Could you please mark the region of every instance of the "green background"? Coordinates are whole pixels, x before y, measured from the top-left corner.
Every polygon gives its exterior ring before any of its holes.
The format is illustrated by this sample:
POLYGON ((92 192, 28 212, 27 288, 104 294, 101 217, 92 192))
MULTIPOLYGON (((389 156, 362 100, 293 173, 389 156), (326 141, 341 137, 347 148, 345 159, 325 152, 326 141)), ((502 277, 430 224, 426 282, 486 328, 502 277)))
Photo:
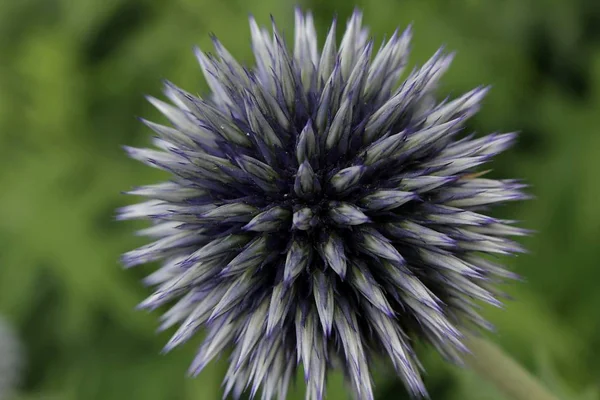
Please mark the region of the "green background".
MULTIPOLYGON (((114 221, 114 209, 135 200, 119 194, 135 185, 157 182, 165 176, 126 158, 119 145, 146 145, 152 133, 133 117, 140 116, 162 121, 142 95, 160 95, 161 79, 167 78, 191 92, 207 89, 191 50, 195 43, 209 51, 209 32, 214 32, 237 58, 251 63, 247 14, 251 11, 261 23, 268 23, 271 12, 290 38, 294 3, 277 0, 1 0, 0 13, 0 313, 13 323, 25 344, 27 365, 17 399, 90 399, 219 399, 225 362, 212 363, 197 380, 184 376, 200 338, 167 355, 158 354, 171 333, 155 334, 158 315, 133 310, 150 292, 138 282, 152 267, 124 271, 118 263, 119 254, 144 243, 131 234, 139 225, 114 221)), ((441 43, 458 53, 440 91, 455 95, 481 84, 493 84, 483 109, 470 125, 477 132, 521 130, 520 142, 491 165, 494 177, 521 177, 529 181, 535 200, 500 208, 495 214, 524 221, 523 225, 539 233, 522 241, 532 253, 505 261, 528 280, 506 288, 516 298, 502 310, 485 310, 486 316, 499 327, 495 340, 564 399, 600 399, 600 206, 600 3, 596 0, 366 0, 358 3, 378 40, 398 27, 414 22, 413 62, 422 63, 441 43)), ((434 399, 500 399, 504 398, 476 375, 444 363, 435 353, 426 349, 421 352, 428 374, 426 381, 434 399)), ((315 12, 321 40, 334 12, 344 21, 355 6, 344 0, 300 2, 315 12)), ((381 366, 376 373, 376 399, 403 399, 403 387, 381 366)), ((349 399, 339 375, 332 375, 328 389, 328 399, 349 399)), ((301 379, 289 398, 303 399, 301 379)))

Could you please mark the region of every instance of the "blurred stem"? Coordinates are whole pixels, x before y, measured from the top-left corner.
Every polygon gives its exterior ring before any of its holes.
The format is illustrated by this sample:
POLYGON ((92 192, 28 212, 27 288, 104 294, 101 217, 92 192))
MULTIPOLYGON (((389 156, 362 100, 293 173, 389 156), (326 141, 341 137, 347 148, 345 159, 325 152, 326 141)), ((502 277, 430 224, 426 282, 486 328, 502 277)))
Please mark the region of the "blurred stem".
POLYGON ((474 337, 467 338, 466 344, 472 353, 464 359, 471 367, 475 371, 481 376, 493 384, 510 399, 519 400, 558 400, 558 398, 552 394, 537 380, 526 370, 497 346, 491 342, 482 338, 474 337))

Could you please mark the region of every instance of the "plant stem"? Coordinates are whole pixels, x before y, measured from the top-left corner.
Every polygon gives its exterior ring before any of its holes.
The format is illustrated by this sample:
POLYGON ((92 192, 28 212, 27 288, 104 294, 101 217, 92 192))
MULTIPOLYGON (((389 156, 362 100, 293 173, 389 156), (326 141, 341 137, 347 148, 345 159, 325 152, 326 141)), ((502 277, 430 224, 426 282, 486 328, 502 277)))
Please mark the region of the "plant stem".
POLYGON ((526 370, 497 346, 486 339, 471 336, 465 343, 471 351, 472 354, 464 358, 467 364, 480 375, 492 383, 503 393, 511 399, 518 400, 558 400, 558 398, 552 394, 526 370))

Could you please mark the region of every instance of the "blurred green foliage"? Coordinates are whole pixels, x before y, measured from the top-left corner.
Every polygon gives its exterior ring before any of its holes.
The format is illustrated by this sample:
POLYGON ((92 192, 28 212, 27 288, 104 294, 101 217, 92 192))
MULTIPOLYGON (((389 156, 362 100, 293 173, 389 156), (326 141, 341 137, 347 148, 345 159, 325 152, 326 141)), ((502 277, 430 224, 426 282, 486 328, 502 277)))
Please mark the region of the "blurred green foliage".
MULTIPOLYGON (((290 38, 293 3, 276 0, 5 0, 0 3, 0 239, 0 311, 16 325, 26 346, 28 369, 17 399, 219 399, 225 361, 212 364, 197 380, 184 376, 199 340, 167 355, 158 354, 170 333, 155 334, 157 313, 149 315, 133 309, 150 292, 138 282, 150 269, 122 270, 118 263, 119 254, 143 243, 131 234, 137 225, 114 222, 114 209, 133 200, 119 194, 132 186, 155 182, 165 176, 126 158, 119 145, 145 145, 151 133, 134 119, 135 115, 161 120, 142 95, 160 95, 160 79, 167 78, 191 92, 207 90, 191 51, 193 44, 209 50, 209 32, 215 32, 231 52, 245 62, 252 63, 246 19, 249 11, 265 24, 272 13, 290 38)), ((453 67, 444 80, 442 91, 453 96, 480 84, 492 84, 494 88, 470 128, 478 132, 521 130, 517 147, 493 162, 494 177, 521 177, 531 183, 535 200, 502 208, 496 214, 519 220, 539 233, 523 241, 532 254, 505 260, 528 281, 506 288, 515 299, 502 310, 485 310, 498 329, 496 341, 564 399, 600 400, 600 267, 600 206, 600 134, 600 2, 594 0, 364 0, 358 2, 375 37, 381 39, 398 27, 414 22, 413 62, 422 63, 441 44, 458 51, 453 67)), ((503 399, 499 393, 472 373, 445 363, 426 347, 420 351, 428 372, 427 381, 433 399, 503 399)), ((344 21, 355 5, 342 0, 309 0, 300 4, 313 10, 322 36, 335 12, 344 21)), ((376 371, 377 399, 403 399, 405 391, 383 364, 376 371)), ((341 377, 334 374, 329 383, 328 399, 348 399, 341 377)), ((303 399, 303 388, 300 382, 289 398, 303 399)))

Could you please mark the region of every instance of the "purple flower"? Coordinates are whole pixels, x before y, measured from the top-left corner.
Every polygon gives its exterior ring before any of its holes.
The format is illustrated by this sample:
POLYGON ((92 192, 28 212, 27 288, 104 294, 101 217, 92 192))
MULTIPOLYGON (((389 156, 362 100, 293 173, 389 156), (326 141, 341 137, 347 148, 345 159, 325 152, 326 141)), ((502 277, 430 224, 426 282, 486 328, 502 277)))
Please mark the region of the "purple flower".
POLYGON ((208 333, 189 371, 196 375, 217 355, 231 349, 230 367, 224 382, 225 392, 238 397, 247 388, 253 397, 261 387, 263 399, 285 398, 290 380, 302 365, 309 399, 323 398, 327 373, 335 365, 343 369, 357 399, 373 399, 370 368, 373 358, 386 355, 412 395, 426 395, 412 341, 418 338, 429 342, 450 360, 457 361, 466 349, 461 340, 466 329, 491 327, 476 311, 478 302, 500 305, 494 284, 514 275, 484 255, 522 253, 522 247, 507 238, 528 233, 509 222, 482 214, 490 205, 524 198, 519 181, 485 179, 473 171, 512 144, 515 134, 493 134, 481 138, 461 137, 465 121, 476 113, 488 88, 479 87, 453 100, 436 101, 435 90, 453 55, 440 51, 401 81, 408 55, 411 29, 395 33, 376 51, 358 11, 353 14, 338 48, 335 21, 320 52, 312 16, 296 11, 295 45, 289 50, 274 25, 272 35, 249 19, 256 65, 252 70, 240 65, 215 38, 216 56, 195 51, 212 94, 205 98, 194 96, 166 82, 165 93, 173 105, 149 99, 171 122, 172 128, 144 121, 156 133, 155 150, 127 148, 130 157, 172 173, 172 181, 134 189, 128 193, 148 198, 145 202, 120 209, 120 219, 150 219, 155 225, 140 232, 155 241, 122 257, 127 267, 160 260, 163 266, 145 280, 156 292, 140 305, 151 310, 169 303, 171 307, 162 317, 162 329, 179 326, 165 350, 183 344, 204 327, 208 333))

